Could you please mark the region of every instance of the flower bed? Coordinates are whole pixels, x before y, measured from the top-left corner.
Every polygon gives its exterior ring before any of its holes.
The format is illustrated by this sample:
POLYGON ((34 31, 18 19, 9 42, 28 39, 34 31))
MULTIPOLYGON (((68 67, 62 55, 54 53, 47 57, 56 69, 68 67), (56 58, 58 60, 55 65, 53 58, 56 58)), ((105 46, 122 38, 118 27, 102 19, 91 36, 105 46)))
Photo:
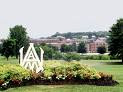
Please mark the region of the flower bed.
POLYGON ((35 85, 33 84, 39 85, 43 84, 44 85, 55 85, 72 84, 84 84, 95 85, 106 86, 110 86, 118 84, 118 82, 117 82, 112 79, 112 75, 105 74, 100 72, 98 72, 94 69, 90 69, 89 67, 78 62, 60 62, 56 61, 52 62, 49 61, 44 64, 44 71, 40 73, 36 74, 35 72, 30 72, 30 71, 23 68, 19 65, 8 64, 4 65, 0 65, 0 85, 1 89, 5 89, 11 87, 23 86, 28 85, 35 85))

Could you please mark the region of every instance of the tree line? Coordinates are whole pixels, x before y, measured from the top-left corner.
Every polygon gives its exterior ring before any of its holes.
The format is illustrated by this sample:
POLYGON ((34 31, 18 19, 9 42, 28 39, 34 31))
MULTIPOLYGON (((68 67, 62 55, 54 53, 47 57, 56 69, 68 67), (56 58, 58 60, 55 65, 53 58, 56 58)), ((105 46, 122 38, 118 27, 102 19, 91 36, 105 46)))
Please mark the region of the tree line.
POLYGON ((73 39, 71 38, 76 38, 81 39, 83 35, 84 36, 88 36, 90 40, 94 35, 96 38, 101 37, 106 37, 110 34, 109 33, 108 31, 99 31, 97 32, 77 32, 73 33, 71 32, 65 33, 61 33, 57 32, 53 35, 50 37, 64 36, 62 37, 73 39))
MULTIPOLYGON (((19 55, 19 49, 24 46, 25 48, 26 46, 25 51, 28 46, 29 42, 29 38, 26 31, 26 28, 21 25, 17 25, 15 26, 14 27, 9 29, 9 35, 7 39, 3 41, 2 45, 0 45, 0 51, 1 55, 5 56, 7 59, 11 56, 15 56, 17 59, 19 55)), ((118 19, 116 23, 114 24, 113 25, 108 33, 109 35, 108 34, 109 38, 108 40, 110 55, 113 57, 117 57, 123 60, 123 19, 121 18, 122 19, 118 19)), ((62 45, 61 50, 60 48, 61 52, 67 53, 65 52, 75 52, 75 51, 79 53, 85 53, 86 51, 85 45, 84 43, 80 43, 77 48, 75 44, 69 46, 65 45, 62 45)), ((56 54, 60 59, 61 55, 61 54, 55 47, 46 45, 41 45, 42 47, 45 51, 44 57, 46 58, 50 58, 50 59, 54 57, 57 58, 56 54)), ((98 50, 101 54, 104 53, 105 49, 103 48, 98 48, 98 50)), ((69 33, 69 35, 65 37, 73 37, 73 33, 69 33)), ((55 34, 57 35, 53 35, 55 36, 59 35, 59 33, 55 34)), ((81 34, 79 33, 75 33, 74 35, 77 34, 81 34)), ((67 57, 69 57, 70 54, 69 53, 67 57)), ((65 35, 67 34, 62 34, 65 35)))
MULTIPOLYGON (((27 48, 29 45, 29 38, 26 31, 26 28, 21 25, 17 25, 15 26, 14 27, 9 29, 10 33, 9 31, 9 35, 7 39, 3 41, 3 42, 0 46, 0 53, 1 55, 6 57, 8 61, 9 56, 10 57, 11 55, 11 57, 15 56, 17 59, 19 55, 19 49, 24 46, 25 48, 24 47, 24 52, 26 52, 27 48)), ((71 52, 86 53, 86 48, 84 43, 80 43, 78 47, 77 48, 76 44, 68 45, 63 44, 61 47, 60 51, 59 53, 59 49, 56 47, 42 43, 43 44, 35 45, 36 49, 36 50, 38 53, 39 54, 41 53, 38 51, 41 51, 37 48, 41 47, 43 48, 45 52, 44 53, 44 58, 47 59, 60 59, 62 56, 61 52, 62 52, 66 53, 71 52)))
MULTIPOLYGON (((10 30, 9 35, 7 39, 3 41, 2 45, 0 45, 0 51, 1 55, 6 57, 8 61, 9 56, 10 57, 11 55, 11 57, 15 56, 17 59, 19 55, 19 49, 24 46, 25 48, 24 47, 24 52, 26 52, 27 48, 29 45, 29 38, 26 31, 26 28, 21 25, 18 25, 14 26, 15 27, 8 29, 10 30)), ((43 48, 45 52, 44 53, 44 59, 63 59, 65 56, 65 58, 69 56, 68 55, 64 55, 61 53, 68 53, 70 54, 71 52, 74 53, 72 52, 79 53, 85 53, 87 52, 86 47, 84 42, 80 42, 82 43, 79 43, 77 46, 76 43, 74 43, 71 45, 64 45, 66 44, 61 45, 61 47, 59 50, 58 48, 51 45, 48 45, 44 43, 37 45, 35 45, 36 49, 36 50, 38 53, 39 54, 40 54, 40 50, 37 48, 41 47, 43 48)), ((102 47, 102 50, 101 48, 97 51, 102 54, 105 53, 105 49, 104 51, 102 47)), ((71 56, 73 57, 73 56, 77 57, 78 56, 74 54, 69 55, 71 56)))
POLYGON ((15 26, 14 27, 9 29, 10 33, 9 31, 9 35, 7 39, 3 41, 2 45, 0 47, 1 47, 0 50, 1 55, 6 57, 7 59, 7 61, 10 56, 15 56, 17 59, 19 55, 19 49, 24 46, 27 47, 29 43, 29 37, 27 35, 26 28, 25 28, 21 25, 17 25, 15 26))

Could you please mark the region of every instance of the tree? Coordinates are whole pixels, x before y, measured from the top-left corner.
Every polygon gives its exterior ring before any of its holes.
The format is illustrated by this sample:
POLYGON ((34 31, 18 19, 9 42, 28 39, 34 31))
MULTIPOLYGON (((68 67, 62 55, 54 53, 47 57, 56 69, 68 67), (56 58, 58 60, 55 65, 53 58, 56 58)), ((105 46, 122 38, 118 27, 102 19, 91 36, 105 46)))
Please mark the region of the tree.
POLYGON ((59 50, 58 47, 48 44, 47 46, 50 48, 51 48, 55 51, 58 51, 59 50))
POLYGON ((0 53, 1 55, 2 45, 2 44, 0 44, 0 53))
POLYGON ((85 43, 81 42, 78 46, 78 48, 77 52, 80 53, 86 53, 86 50, 85 43))
POLYGON ((15 40, 11 39, 8 39, 4 41, 2 45, 1 51, 1 55, 6 57, 8 61, 8 59, 9 57, 14 55, 15 51, 14 53, 15 45, 15 40))
POLYGON ((61 44, 61 49, 60 47, 61 52, 72 52, 71 44, 70 46, 68 45, 63 44, 62 46, 61 44))
POLYGON ((51 36, 52 37, 63 36, 63 37, 71 39, 72 38, 76 38, 81 39, 82 36, 88 36, 90 40, 92 37, 93 36, 97 37, 95 38, 100 37, 104 37, 108 36, 109 32, 105 31, 100 31, 96 32, 94 31, 92 32, 77 32, 71 33, 73 32, 63 33, 58 33, 58 32, 51 36))
POLYGON ((76 43, 72 43, 74 44, 70 45, 71 49, 72 52, 76 52, 77 51, 77 47, 76 43))
POLYGON ((24 27, 20 25, 17 25, 12 28, 10 28, 10 39, 15 39, 15 55, 17 59, 19 54, 19 49, 24 46, 27 47, 28 45, 29 39, 27 35, 26 28, 24 28, 24 27))
POLYGON ((97 48, 97 53, 103 54, 106 53, 106 48, 103 46, 97 48))
POLYGON ((62 53, 61 53, 57 50, 58 49, 53 46, 45 44, 41 44, 37 45, 36 43, 35 48, 37 53, 40 58, 40 52, 41 54, 40 49, 41 47, 44 51, 44 58, 45 60, 54 59, 58 59, 56 60, 62 59, 63 55, 62 57, 62 53))
POLYGON ((123 19, 119 19, 119 21, 118 19, 116 24, 112 24, 114 25, 112 26, 110 31, 108 32, 110 33, 109 36, 109 48, 110 54, 111 56, 115 56, 121 58, 123 63, 123 19))
POLYGON ((68 61, 77 60, 77 61, 81 60, 81 56, 79 54, 75 53, 65 53, 64 56, 63 60, 64 59, 66 61, 68 61))

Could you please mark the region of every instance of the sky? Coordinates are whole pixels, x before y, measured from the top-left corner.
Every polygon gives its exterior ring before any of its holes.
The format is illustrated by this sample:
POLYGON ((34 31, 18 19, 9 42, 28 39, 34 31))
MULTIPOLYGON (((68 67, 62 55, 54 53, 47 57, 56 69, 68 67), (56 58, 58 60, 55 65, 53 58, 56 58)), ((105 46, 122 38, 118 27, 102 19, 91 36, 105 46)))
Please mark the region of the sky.
POLYGON ((0 0, 0 39, 3 38, 7 38, 9 33, 9 28, 11 28, 15 26, 16 25, 21 25, 25 27, 28 34, 31 38, 35 38, 46 37, 51 35, 57 32, 63 33, 66 32, 77 32, 96 31, 108 31, 112 25, 112 24, 116 23, 116 20, 120 18, 123 18, 123 0, 0 0))

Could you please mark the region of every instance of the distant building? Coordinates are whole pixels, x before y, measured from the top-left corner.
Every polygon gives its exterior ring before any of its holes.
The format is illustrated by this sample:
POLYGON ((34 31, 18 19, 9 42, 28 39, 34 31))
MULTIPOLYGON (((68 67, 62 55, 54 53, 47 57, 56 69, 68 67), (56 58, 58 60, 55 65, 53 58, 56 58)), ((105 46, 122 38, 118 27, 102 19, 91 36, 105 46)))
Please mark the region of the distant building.
POLYGON ((60 36, 55 38, 50 38, 36 39, 30 39, 30 42, 37 44, 39 44, 43 43, 47 44, 58 47, 59 48, 61 48, 61 45, 65 44, 66 45, 71 45, 75 43, 78 44, 80 43, 80 40, 76 39, 66 39, 63 37, 60 36))
POLYGON ((96 36, 94 35, 92 35, 92 38, 96 38, 96 36))
POLYGON ((106 39, 104 38, 99 38, 95 40, 96 41, 90 42, 88 43, 88 47, 86 48, 88 48, 88 52, 91 53, 97 53, 97 51, 98 47, 102 47, 103 46, 107 49, 108 48, 108 44, 106 43, 106 39))
POLYGON ((95 39, 95 37, 91 39, 87 39, 89 38, 86 36, 84 36, 84 39, 75 39, 77 38, 71 39, 67 39, 61 36, 60 36, 53 38, 49 38, 35 39, 30 39, 30 42, 37 44, 39 44, 43 43, 51 45, 59 48, 60 50, 61 46, 61 45, 65 44, 66 45, 71 45, 75 43, 77 45, 82 42, 84 42, 87 49, 86 49, 88 53, 97 53, 97 48, 103 46, 104 46, 107 50, 108 46, 106 42, 106 38, 101 38, 95 39))
POLYGON ((82 39, 88 39, 90 37, 86 36, 82 36, 82 39))
POLYGON ((87 43, 88 42, 88 38, 90 37, 87 36, 82 36, 82 42, 87 43))

